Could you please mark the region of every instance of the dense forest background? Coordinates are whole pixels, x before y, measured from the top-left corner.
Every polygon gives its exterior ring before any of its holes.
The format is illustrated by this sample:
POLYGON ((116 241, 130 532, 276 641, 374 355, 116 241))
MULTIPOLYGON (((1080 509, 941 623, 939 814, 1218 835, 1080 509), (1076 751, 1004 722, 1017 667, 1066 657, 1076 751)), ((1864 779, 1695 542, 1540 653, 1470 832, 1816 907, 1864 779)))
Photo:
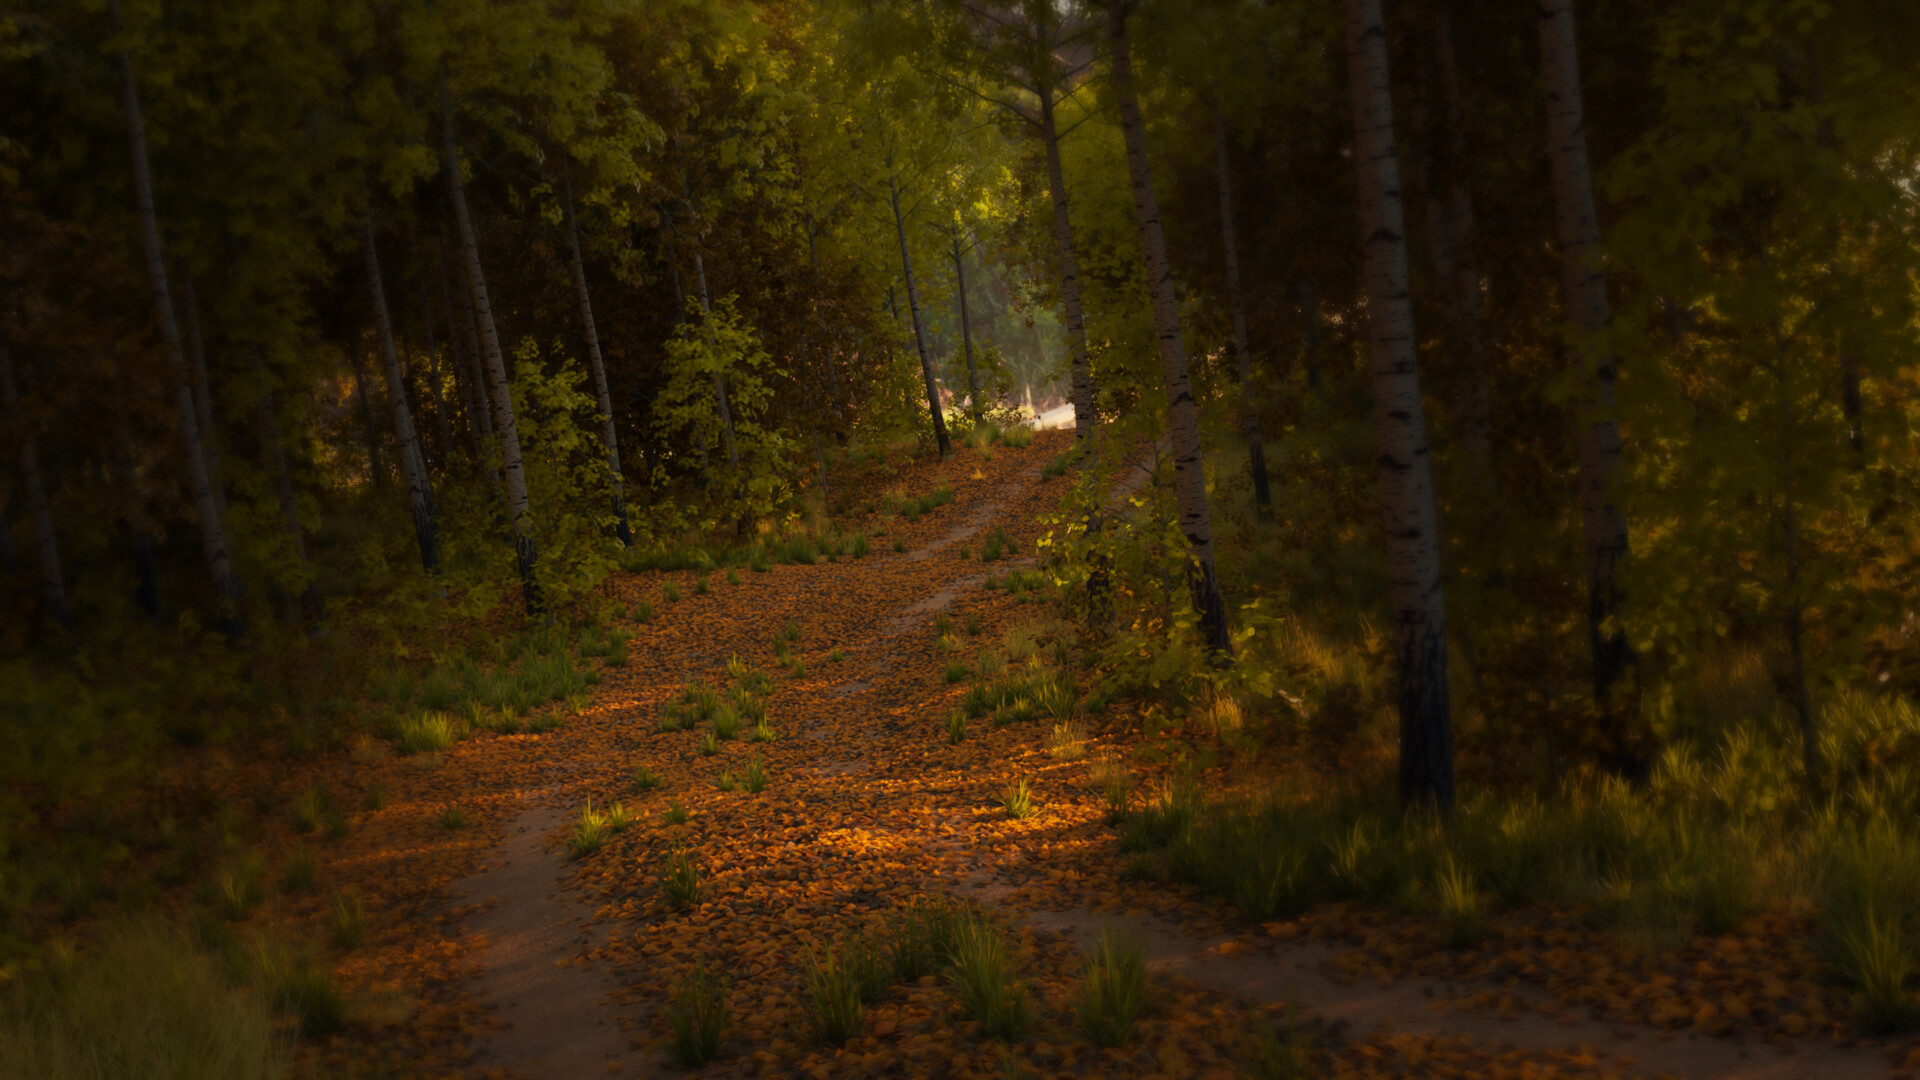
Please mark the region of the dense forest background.
POLYGON ((167 748, 239 740, 321 753, 358 724, 364 686, 422 637, 592 617, 609 574, 755 556, 794 538, 840 545, 839 521, 873 508, 850 474, 896 447, 941 456, 1070 400, 1076 432, 1046 565, 1061 609, 1083 627, 1099 706, 1122 700, 1173 724, 1226 697, 1301 726, 1303 754, 1376 745, 1404 803, 1447 810, 1473 790, 1545 796, 1588 781, 1642 790, 1684 775, 1726 812, 1912 831, 1920 660, 1915 608, 1920 333, 1915 322, 1920 10, 1863 0, 1540 0, 1177 0, 1101 3, 820 0, 11 2, 0 16, 0 447, 0 753, 1 951, 27 955, 55 911, 85 911, 116 851, 106 824, 167 748), (1145 448, 1169 464, 1129 517, 1103 503, 1120 460, 1145 448))

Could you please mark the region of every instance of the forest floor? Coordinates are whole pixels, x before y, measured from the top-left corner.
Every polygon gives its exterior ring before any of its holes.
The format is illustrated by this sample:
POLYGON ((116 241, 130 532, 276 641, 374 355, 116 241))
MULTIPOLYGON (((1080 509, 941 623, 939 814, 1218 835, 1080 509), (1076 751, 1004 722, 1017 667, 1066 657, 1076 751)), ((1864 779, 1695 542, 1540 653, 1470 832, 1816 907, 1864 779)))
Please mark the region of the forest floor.
MULTIPOLYGON (((954 501, 912 522, 894 517, 848 522, 874 538, 867 557, 710 576, 702 594, 693 571, 618 575, 609 588, 621 604, 652 603, 624 665, 606 667, 583 712, 549 733, 473 738, 438 754, 399 758, 370 741, 317 767, 341 806, 355 800, 351 832, 325 849, 323 881, 355 884, 367 902, 369 939, 336 965, 358 1004, 353 1024, 305 1056, 316 1074, 558 1078, 689 1074, 668 1057, 667 989, 699 960, 724 977, 730 1024, 706 1076, 1219 1077, 1246 1075, 1263 1032, 1277 1031, 1306 1053, 1309 1072, 1251 1075, 1744 1078, 1912 1076, 1920 1041, 1857 1039, 1841 1021, 1843 997, 1818 981, 1804 923, 1769 915, 1725 936, 1636 953, 1563 913, 1524 911, 1497 915, 1484 942, 1459 953, 1441 948, 1436 920, 1375 907, 1324 905, 1295 920, 1250 925, 1229 903, 1180 885, 1129 876, 1095 776, 1118 761, 1147 781, 1166 774, 1189 736, 1151 733, 1119 716, 1094 717, 1082 744, 1061 747, 1043 723, 975 723, 956 745, 944 728, 967 686, 944 669, 1000 644, 1010 629, 1054 618, 1040 594, 993 586, 1025 564, 1065 483, 1041 473, 1070 435, 1043 433, 1030 448, 912 463, 871 485, 913 494, 948 480, 954 501), (1009 929, 1040 1017, 1026 1037, 1004 1044, 984 1040, 934 976, 892 986, 843 1049, 814 1042, 805 1009, 805 960, 923 895, 975 904, 1009 929), (1149 960, 1152 1003, 1129 1046, 1098 1050, 1081 1035, 1072 1010, 1086 949, 1104 926, 1135 933, 1149 960), (703 755, 701 730, 661 730, 660 719, 690 679, 724 690, 735 658, 769 675, 770 742, 734 739, 703 755), (586 804, 623 804, 636 820, 594 853, 575 858, 566 840, 586 804), (662 863, 673 850, 693 853, 702 874, 699 902, 675 909, 662 896, 662 863), (1015 820, 1001 804, 1004 790, 1027 780, 1038 812, 1015 820), (982 540, 997 527, 1017 542, 1011 559, 982 564, 982 540), (761 793, 722 789, 758 756, 769 780, 761 793), (633 777, 644 766, 660 783, 641 791, 633 777)), ((1284 747, 1215 751, 1217 771, 1283 775, 1284 747)), ((274 898, 280 916, 322 925, 328 905, 318 896, 274 898)))

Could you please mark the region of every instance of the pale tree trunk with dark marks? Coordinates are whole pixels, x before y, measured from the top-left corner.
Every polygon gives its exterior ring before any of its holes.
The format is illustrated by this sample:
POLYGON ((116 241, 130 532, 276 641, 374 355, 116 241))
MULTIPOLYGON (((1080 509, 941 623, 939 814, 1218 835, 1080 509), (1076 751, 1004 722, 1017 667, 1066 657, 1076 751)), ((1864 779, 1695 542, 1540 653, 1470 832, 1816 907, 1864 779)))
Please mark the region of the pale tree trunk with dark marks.
POLYGON ((563 177, 566 219, 571 249, 574 281, 582 316, 591 373, 595 382, 608 468, 617 535, 623 546, 632 548, 633 542, 624 495, 624 480, 620 462, 618 440, 604 363, 591 304, 569 178, 563 177))
POLYGON ((1617 618, 1624 596, 1618 573, 1628 551, 1627 525, 1613 498, 1613 485, 1622 457, 1615 402, 1615 361, 1604 338, 1609 318, 1599 232, 1585 133, 1572 0, 1538 0, 1539 31, 1548 124, 1548 145, 1555 196, 1558 241, 1561 248, 1565 310, 1574 335, 1573 346, 1587 373, 1578 444, 1578 471, 1588 585, 1588 620, 1594 693, 1609 731, 1610 753, 1625 754, 1624 733, 1610 697, 1633 657, 1617 618))
POLYGON ((1125 4, 1113 2, 1107 8, 1110 61, 1142 245, 1169 414, 1168 434, 1175 468, 1175 492, 1181 531, 1189 546, 1188 582, 1207 648, 1219 659, 1232 655, 1224 601, 1215 566, 1204 462, 1197 416, 1181 334, 1171 272, 1146 153, 1145 132, 1135 96, 1125 4))
POLYGON ((1242 389, 1243 431, 1246 441, 1258 517, 1262 520, 1272 520, 1270 487, 1264 454, 1264 441, 1260 421, 1261 400, 1253 370, 1244 297, 1242 290, 1232 195, 1228 131, 1224 116, 1217 108, 1214 113, 1217 168, 1224 257, 1236 363, 1242 389))
POLYGON ((959 304, 960 326, 962 332, 965 363, 968 376, 970 415, 977 425, 983 413, 979 383, 971 344, 970 319, 963 255, 957 233, 952 239, 952 258, 954 263, 959 304))
POLYGON ((936 439, 938 454, 943 460, 951 451, 951 444, 945 422, 937 385, 924 339, 913 271, 897 183, 890 171, 888 176, 890 202, 896 224, 896 231, 901 255, 912 330, 928 398, 932 428, 936 439))
POLYGON ((1345 0, 1345 37, 1350 75, 1369 329, 1373 408, 1379 448, 1380 482, 1396 639, 1399 709, 1399 789, 1403 804, 1448 810, 1454 802, 1454 786, 1445 621, 1431 471, 1417 365, 1401 192, 1395 148, 1386 43, 1380 0, 1345 0))
POLYGON ((6 342, 0 340, 0 404, 4 404, 8 419, 17 430, 19 439, 18 460, 39 555, 43 590, 48 615, 64 630, 71 631, 72 621, 64 586, 61 561, 39 463, 37 442, 20 399, 14 369, 11 349, 6 342))
POLYGON ((452 118, 452 109, 443 80, 440 87, 443 155, 465 269, 465 275, 486 373, 491 376, 494 408, 509 521, 514 537, 516 558, 526 608, 531 615, 543 613, 544 605, 537 577, 537 550, 519 439, 506 368, 487 293, 477 240, 464 193, 452 118))
POLYGON ((372 221, 370 212, 363 226, 363 253, 378 338, 385 372, 393 423, 423 568, 430 575, 438 573, 437 526, 431 487, 400 368, 372 221))
POLYGON ((472 317, 463 278, 459 294, 463 300, 456 308, 444 246, 437 244, 436 250, 439 257, 442 299, 449 325, 449 338, 463 405, 467 413, 467 425, 473 445, 473 468, 487 477, 496 498, 504 498, 499 477, 492 463, 493 438, 487 385, 482 373, 477 342, 477 322, 472 317))
MULTIPOLYGON (((221 620, 230 637, 239 633, 239 586, 231 568, 223 525, 217 508, 201 442, 201 433, 187 364, 170 293, 156 210, 145 136, 130 52, 120 51, 124 116, 127 126, 137 218, 152 303, 163 351, 175 378, 175 394, 192 495, 200 524, 203 556, 209 568, 221 620)), ((117 2, 109 0, 109 14, 115 35, 123 32, 117 2)))
POLYGON ((1039 81, 1038 96, 1040 122, 1039 131, 1046 155, 1056 252, 1059 263, 1061 295, 1068 343, 1071 398, 1075 411, 1076 443, 1086 444, 1096 429, 1095 397, 1078 276, 1077 262, 1057 130, 1052 84, 1043 79, 1039 81))

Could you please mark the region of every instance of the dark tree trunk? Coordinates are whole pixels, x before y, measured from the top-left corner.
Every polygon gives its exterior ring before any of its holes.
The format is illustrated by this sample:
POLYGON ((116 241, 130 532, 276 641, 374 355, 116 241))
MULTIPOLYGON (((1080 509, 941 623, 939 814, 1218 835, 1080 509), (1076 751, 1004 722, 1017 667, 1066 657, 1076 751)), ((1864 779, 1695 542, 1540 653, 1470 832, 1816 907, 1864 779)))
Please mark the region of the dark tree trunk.
POLYGON ((1232 197, 1228 130, 1223 115, 1217 108, 1214 113, 1216 152, 1225 267, 1232 322, 1233 343, 1242 390, 1243 430, 1246 441, 1258 518, 1272 520, 1270 487, 1264 454, 1264 441, 1260 421, 1262 404, 1252 364, 1245 303, 1242 289, 1232 197))
POLYGON ((931 365, 921 325, 917 293, 897 185, 890 171, 889 178, 889 193, 903 266, 906 290, 914 339, 928 397, 931 421, 939 456, 944 459, 951 451, 951 444, 945 422, 937 384, 931 365))

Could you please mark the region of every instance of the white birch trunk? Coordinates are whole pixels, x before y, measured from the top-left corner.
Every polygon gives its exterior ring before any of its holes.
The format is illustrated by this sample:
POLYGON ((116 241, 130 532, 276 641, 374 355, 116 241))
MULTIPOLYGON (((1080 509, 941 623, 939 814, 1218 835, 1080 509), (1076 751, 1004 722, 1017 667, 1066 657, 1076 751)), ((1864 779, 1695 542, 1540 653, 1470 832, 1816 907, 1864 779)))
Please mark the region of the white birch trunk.
MULTIPOLYGON (((160 238, 143 124, 130 52, 123 50, 119 57, 122 78, 123 106, 129 139, 134 195, 151 300, 163 350, 175 377, 175 395, 189 475, 189 481, 201 529, 203 557, 208 566, 222 622, 230 635, 239 633, 238 583, 233 575, 221 518, 218 512, 203 450, 191 379, 173 307, 160 238)), ((109 0, 109 14, 115 35, 123 31, 117 0, 109 0)))
POLYGON ((1069 352, 1070 385, 1075 412, 1076 442, 1084 444, 1091 438, 1097 424, 1094 401, 1094 392, 1078 276, 1077 263, 1055 117, 1055 106, 1050 78, 1037 79, 1040 119, 1039 132, 1046 155, 1056 251, 1060 266, 1061 290, 1069 352))
POLYGON ((968 376, 970 413, 975 423, 979 422, 983 412, 981 400, 981 395, 971 342, 969 309, 963 257, 957 234, 953 239, 953 252, 965 362, 968 376))
POLYGON ((936 439, 939 456, 943 459, 951 452, 951 445, 945 422, 936 382, 926 347, 921 324, 915 283, 899 197, 899 191, 889 163, 889 192, 903 266, 905 285, 915 343, 928 397, 932 425, 936 439))
POLYGON ((1418 374, 1400 185, 1395 149, 1385 33, 1379 0, 1345 0, 1345 32, 1351 87, 1369 325, 1374 412, 1380 455, 1380 481, 1394 617, 1399 688, 1400 740, 1399 785, 1403 804, 1449 809, 1454 795, 1446 635, 1430 461, 1418 374))
POLYGON ((1538 0, 1539 30, 1548 124, 1548 143, 1556 205, 1557 236, 1561 249, 1565 308, 1574 336, 1573 347, 1587 374, 1578 445, 1579 488, 1584 527, 1594 692, 1609 725, 1615 724, 1609 699, 1632 656, 1616 618, 1624 595, 1617 573, 1629 550, 1625 520, 1613 501, 1612 485, 1623 455, 1616 418, 1614 358, 1604 339, 1609 318, 1596 209, 1585 134, 1572 0, 1538 0))
POLYGON ((566 218, 571 248, 575 286, 581 310, 591 372, 595 383, 607 460, 617 535, 624 547, 632 547, 633 543, 624 496, 624 482, 608 383, 590 300, 569 178, 563 178, 566 218))
POLYGON ((1200 441, 1196 403, 1192 393, 1170 269, 1146 152, 1144 127, 1134 92, 1125 6, 1116 0, 1107 6, 1108 32, 1113 79, 1142 244, 1169 414, 1168 432, 1175 469, 1175 491, 1181 530, 1190 548, 1189 585, 1207 647, 1217 656, 1231 655, 1231 645, 1224 604, 1215 567, 1203 452, 1200 441))
POLYGON ((394 429, 399 449, 423 567, 429 575, 438 573, 437 528, 431 488, 400 369, 370 212, 363 226, 363 253, 387 385, 394 429))
POLYGON ((37 443, 19 396, 10 346, 0 341, 0 401, 19 435, 18 461, 27 498, 29 514, 33 522, 41 568, 43 591, 48 613, 64 630, 71 631, 72 621, 65 591, 60 557, 38 460, 37 443))
POLYGON ((530 615, 545 611, 537 576, 537 551, 519 440, 505 364, 489 302, 476 238, 464 193, 450 103, 443 80, 440 87, 444 162, 466 271, 466 278, 486 371, 493 380, 494 407, 509 520, 514 535, 516 559, 523 590, 523 599, 530 615))

